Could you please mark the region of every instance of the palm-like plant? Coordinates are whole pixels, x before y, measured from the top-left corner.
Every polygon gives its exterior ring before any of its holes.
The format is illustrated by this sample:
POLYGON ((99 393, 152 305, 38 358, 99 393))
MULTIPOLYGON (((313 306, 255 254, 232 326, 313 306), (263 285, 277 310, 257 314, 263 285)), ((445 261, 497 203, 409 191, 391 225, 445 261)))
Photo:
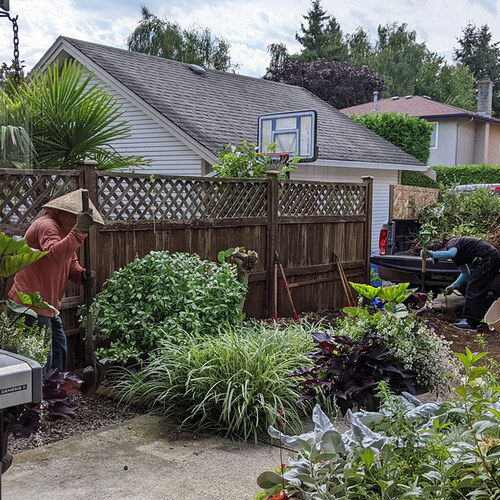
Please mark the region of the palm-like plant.
MULTIPOLYGON (((80 159, 96 159, 109 154, 113 141, 126 137, 130 131, 128 123, 120 119, 123 115, 113 98, 107 94, 101 83, 92 83, 92 74, 85 75, 85 69, 74 61, 65 61, 61 70, 56 63, 45 70, 34 74, 29 81, 11 90, 10 96, 4 92, 0 92, 0 100, 3 101, 1 123, 17 124, 18 118, 17 113, 13 111, 21 107, 30 121, 34 154, 33 160, 35 168, 72 169, 80 159)), ((97 168, 116 168, 116 166, 135 166, 147 163, 143 158, 132 156, 125 157, 113 152, 118 165, 111 162, 97 168)))
POLYGON ((18 168, 30 162, 34 151, 33 144, 27 131, 22 126, 10 125, 0 125, 0 166, 3 168, 18 168))

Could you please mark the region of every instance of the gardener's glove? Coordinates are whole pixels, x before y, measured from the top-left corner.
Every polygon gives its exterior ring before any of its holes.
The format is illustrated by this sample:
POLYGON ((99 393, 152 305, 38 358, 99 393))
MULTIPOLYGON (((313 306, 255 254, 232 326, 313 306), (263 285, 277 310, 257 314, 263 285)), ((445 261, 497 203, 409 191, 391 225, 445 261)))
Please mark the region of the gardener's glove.
MULTIPOLYGON (((433 263, 437 265, 438 259, 434 258, 433 253, 434 252, 430 250, 426 250, 425 253, 425 258, 432 258, 433 263)), ((421 258, 424 258, 424 250, 421 250, 420 254, 421 258)))
POLYGON ((451 295, 455 289, 455 286, 452 284, 445 288, 444 292, 444 295, 451 295))
POLYGON ((83 270, 81 276, 81 281, 82 285, 86 287, 90 287, 94 285, 96 277, 96 273, 93 269, 88 272, 85 270, 83 270))
POLYGON ((89 232, 89 228, 95 223, 92 217, 92 209, 87 210, 89 211, 79 213, 77 214, 76 223, 73 229, 74 231, 87 234, 89 232))

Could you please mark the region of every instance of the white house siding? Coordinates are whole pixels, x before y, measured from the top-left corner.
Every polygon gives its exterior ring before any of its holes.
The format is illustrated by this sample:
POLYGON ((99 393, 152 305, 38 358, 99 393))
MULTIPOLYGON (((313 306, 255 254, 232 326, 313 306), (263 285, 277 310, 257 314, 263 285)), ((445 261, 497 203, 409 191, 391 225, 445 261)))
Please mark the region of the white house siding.
MULTIPOLYGON (((198 176, 202 174, 202 158, 194 152, 153 117, 132 102, 125 96, 106 83, 99 80, 103 84, 106 90, 114 99, 124 113, 122 119, 128 121, 132 131, 127 138, 113 142, 113 146, 120 154, 127 155, 143 156, 152 161, 148 166, 134 169, 138 173, 145 171, 152 174, 181 175, 188 176, 198 176)), ((98 80, 95 76, 93 80, 98 80)))
POLYGON ((372 228, 371 243, 372 252, 378 252, 378 247, 379 233, 382 225, 388 220, 389 214, 389 184, 399 184, 399 170, 372 170, 355 168, 331 167, 307 165, 300 165, 291 175, 292 180, 324 181, 329 182, 362 182, 361 177, 369 175, 374 177, 373 184, 372 228))

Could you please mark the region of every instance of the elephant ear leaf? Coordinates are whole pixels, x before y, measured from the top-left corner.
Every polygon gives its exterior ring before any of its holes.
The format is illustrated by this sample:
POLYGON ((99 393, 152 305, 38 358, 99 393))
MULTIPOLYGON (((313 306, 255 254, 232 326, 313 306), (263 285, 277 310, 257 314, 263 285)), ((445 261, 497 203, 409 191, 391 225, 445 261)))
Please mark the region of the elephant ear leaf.
POLYGON ((356 291, 363 296, 368 299, 371 300, 376 296, 379 291, 379 288, 364 284, 360 283, 356 283, 350 282, 349 283, 354 289, 356 291))
POLYGON ((388 302, 394 302, 399 303, 404 301, 411 294, 406 291, 410 283, 400 283, 400 284, 387 287, 379 288, 377 290, 379 298, 384 300, 388 302))
POLYGON ((264 489, 268 489, 272 488, 277 485, 282 484, 283 480, 282 476, 273 471, 264 471, 257 479, 257 483, 260 488, 264 489))
POLYGON ((0 256, 10 255, 24 252, 25 247, 30 248, 27 244, 24 238, 16 236, 11 237, 1 232, 0 233, 0 256))
POLYGON ((384 311, 389 315, 390 315, 394 316, 398 318, 402 318, 406 317, 409 313, 405 305, 400 303, 391 302, 385 305, 384 311))
POLYGON ((48 251, 41 251, 33 249, 27 244, 25 239, 21 238, 13 237, 8 236, 0 232, 0 278, 8 278, 15 275, 19 271, 40 259, 49 253, 48 251))
POLYGON ((50 309, 56 313, 56 315, 59 315, 59 311, 54 307, 43 300, 39 292, 35 292, 25 293, 18 291, 17 290, 17 294, 21 302, 22 306, 35 307, 43 309, 50 309))
POLYGON ((12 311, 17 314, 20 315, 28 315, 37 318, 38 314, 33 310, 28 307, 28 306, 20 304, 16 302, 9 298, 6 302, 7 307, 12 311))

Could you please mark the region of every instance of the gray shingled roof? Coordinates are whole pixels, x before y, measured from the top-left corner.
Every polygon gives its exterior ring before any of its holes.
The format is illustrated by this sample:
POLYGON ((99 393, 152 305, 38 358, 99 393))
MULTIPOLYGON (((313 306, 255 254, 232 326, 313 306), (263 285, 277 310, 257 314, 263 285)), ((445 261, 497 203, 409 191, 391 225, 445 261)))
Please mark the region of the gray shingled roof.
POLYGON ((344 161, 424 166, 419 161, 352 120, 319 98, 302 88, 231 73, 208 70, 202 75, 195 74, 187 64, 144 54, 59 36, 54 45, 63 40, 70 44, 155 109, 177 125, 198 142, 216 154, 228 143, 237 143, 243 140, 257 143, 257 124, 259 115, 271 113, 316 109, 318 117, 318 133, 319 159, 344 161))

